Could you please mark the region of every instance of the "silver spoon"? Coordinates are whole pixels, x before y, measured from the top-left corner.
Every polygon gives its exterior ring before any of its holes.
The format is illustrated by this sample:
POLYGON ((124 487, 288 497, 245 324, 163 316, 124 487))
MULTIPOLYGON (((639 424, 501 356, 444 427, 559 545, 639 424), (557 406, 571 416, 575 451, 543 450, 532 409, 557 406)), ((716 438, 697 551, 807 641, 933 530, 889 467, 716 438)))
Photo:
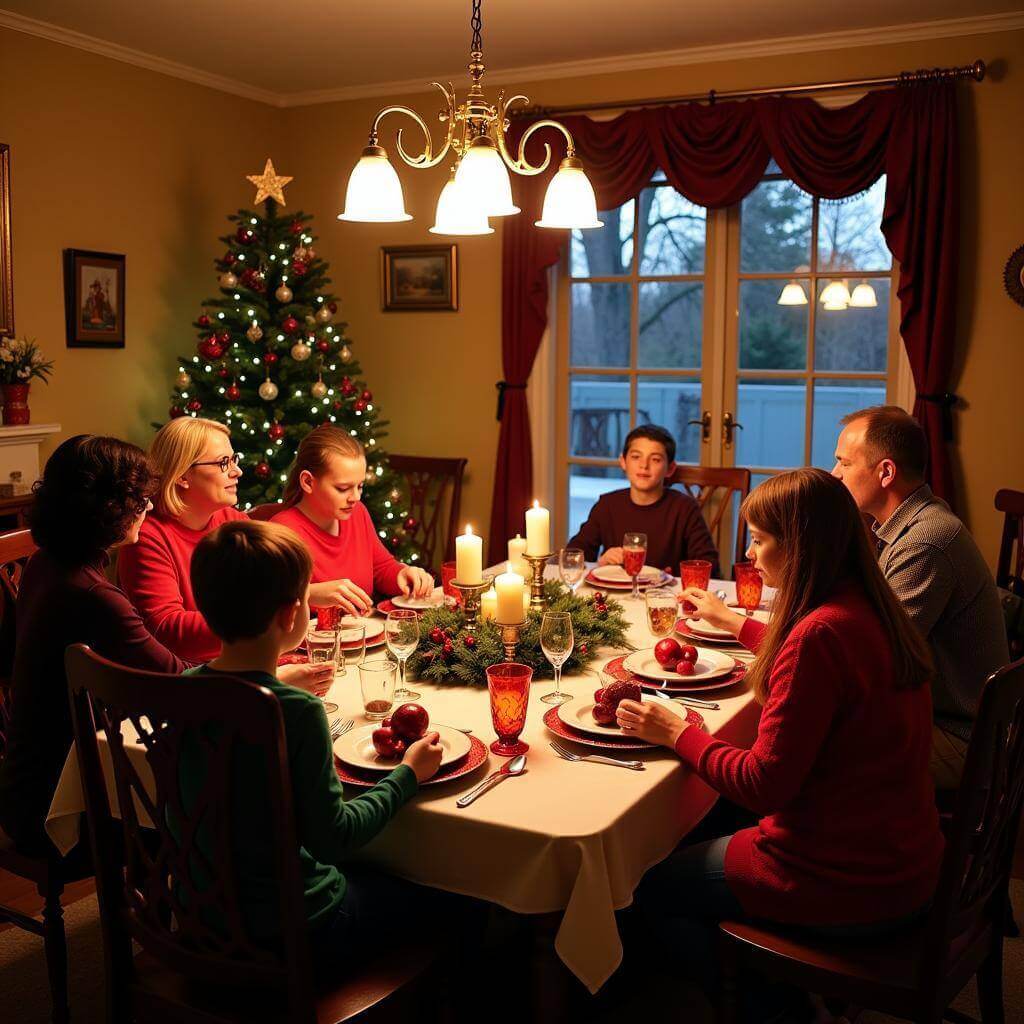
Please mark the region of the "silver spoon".
POLYGON ((527 759, 525 754, 521 754, 504 763, 498 771, 494 772, 475 788, 457 800, 456 805, 461 808, 466 807, 484 793, 508 777, 522 774, 525 769, 527 759))

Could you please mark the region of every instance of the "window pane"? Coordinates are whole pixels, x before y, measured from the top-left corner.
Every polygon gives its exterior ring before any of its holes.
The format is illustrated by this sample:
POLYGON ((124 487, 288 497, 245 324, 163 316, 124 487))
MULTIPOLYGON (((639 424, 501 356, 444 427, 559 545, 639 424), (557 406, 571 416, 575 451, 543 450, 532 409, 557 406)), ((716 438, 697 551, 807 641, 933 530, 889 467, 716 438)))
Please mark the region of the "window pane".
POLYGON ((820 270, 887 270, 891 268, 892 258, 881 232, 881 223, 885 192, 884 175, 869 189, 858 196, 838 201, 821 200, 819 204, 818 231, 818 266, 820 270))
POLYGON ((622 488, 625 484, 624 475, 618 466, 595 466, 569 465, 569 514, 568 537, 573 537, 587 518, 592 507, 601 495, 609 491, 622 488))
POLYGON ((738 419, 744 429, 736 431, 736 461, 737 465, 786 468, 804 465, 804 448, 806 385, 804 381, 783 381, 740 379, 738 386, 738 419))
POLYGON ((887 367, 889 318, 890 278, 872 278, 861 281, 849 278, 848 289, 853 293, 858 286, 862 289, 858 296, 866 295, 868 288, 874 292, 876 305, 872 307, 859 307, 851 305, 844 309, 826 310, 820 301, 822 292, 829 282, 828 278, 818 280, 818 302, 815 319, 815 369, 822 370, 886 372, 887 367))
POLYGON ((699 368, 701 364, 701 349, 703 322, 703 284, 697 281, 675 282, 660 282, 641 282, 639 286, 639 318, 638 363, 639 367, 674 368, 699 368))
POLYGON ((706 232, 706 209, 691 203, 670 186, 644 189, 640 197, 641 248, 640 275, 678 275, 703 273, 706 232))
POLYGON ((790 182, 777 180, 761 182, 741 203, 741 246, 740 268, 742 272, 761 273, 773 272, 786 273, 802 268, 809 269, 813 199, 790 182))
POLYGON ((696 463, 700 461, 700 426, 687 425, 689 420, 701 418, 701 383, 697 378, 639 377, 637 391, 637 424, 652 423, 665 427, 675 437, 677 445, 676 460, 682 462, 696 463))
MULTIPOLYGON (((774 474, 757 473, 751 473, 751 492, 774 474)), ((732 535, 735 539, 736 534, 736 530, 740 528, 739 517, 739 503, 734 503, 734 507, 732 513, 732 535)), ((743 524, 744 534, 744 557, 750 541, 749 532, 746 523, 743 524)), ((725 571, 726 567, 723 564, 723 578, 734 578, 734 573, 731 574, 725 571)))
POLYGON ((570 259, 570 271, 572 277, 605 276, 617 276, 630 272, 633 256, 634 200, 630 200, 623 206, 611 211, 599 211, 598 217, 605 226, 601 229, 584 231, 574 230, 571 236, 570 259))
POLYGON ((623 442, 630 428, 629 382, 627 376, 573 375, 570 379, 570 454, 576 456, 618 458, 623 442))
POLYGON ((631 305, 630 285, 626 283, 579 283, 571 284, 572 301, 570 361, 572 365, 603 367, 628 367, 630 360, 630 327, 631 305))
POLYGON ((830 471, 833 466, 836 440, 841 428, 839 421, 843 416, 867 407, 886 404, 886 387, 884 381, 816 380, 814 388, 813 426, 811 464, 830 471))
POLYGON ((802 369, 806 368, 808 319, 808 305, 778 305, 778 299, 786 282, 781 280, 767 281, 740 281, 739 366, 744 369, 802 369))

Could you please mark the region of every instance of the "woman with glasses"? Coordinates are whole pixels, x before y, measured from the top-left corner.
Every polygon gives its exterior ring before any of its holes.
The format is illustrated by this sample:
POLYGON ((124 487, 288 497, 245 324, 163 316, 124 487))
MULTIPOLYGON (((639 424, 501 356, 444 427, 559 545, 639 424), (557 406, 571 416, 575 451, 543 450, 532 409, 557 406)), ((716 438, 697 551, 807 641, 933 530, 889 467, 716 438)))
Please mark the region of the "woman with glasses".
POLYGON ((203 418, 181 417, 168 422, 154 437, 149 454, 161 481, 154 497, 155 510, 142 528, 137 546, 121 553, 119 560, 119 580, 155 637, 178 656, 191 662, 204 662, 216 656, 221 644, 209 629, 194 600, 190 579, 190 558, 199 541, 223 523, 247 517, 236 509, 238 480, 243 475, 226 426, 203 418))

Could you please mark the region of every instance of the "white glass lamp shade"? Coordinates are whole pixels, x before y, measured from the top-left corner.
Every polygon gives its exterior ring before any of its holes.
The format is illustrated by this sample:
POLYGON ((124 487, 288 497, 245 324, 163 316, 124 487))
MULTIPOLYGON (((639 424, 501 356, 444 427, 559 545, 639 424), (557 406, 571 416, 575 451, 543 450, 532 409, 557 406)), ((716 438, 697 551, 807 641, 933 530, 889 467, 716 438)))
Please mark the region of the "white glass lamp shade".
POLYGON ((440 194, 437 205, 434 225, 429 229, 430 233, 445 235, 486 235, 494 232, 483 212, 474 204, 465 201, 456 179, 452 177, 445 185, 440 194))
POLYGON ((475 205, 487 217, 512 215, 520 212, 513 202, 509 172, 494 143, 490 138, 484 136, 474 139, 460 161, 455 180, 465 203, 475 205))
POLYGON ((808 305, 808 300, 807 295, 802 285, 796 281, 790 281, 783 289, 777 301, 777 304, 787 306, 808 305))
POLYGON ((856 286, 850 298, 850 306, 858 308, 872 308, 877 307, 877 299, 876 294, 872 286, 869 283, 863 282, 856 286))
POLYGON ((400 180, 384 149, 378 146, 367 146, 363 151, 349 178, 344 211, 337 216, 339 220, 376 223, 410 221, 413 217, 406 213, 400 180))
POLYGON ((549 183, 545 196, 541 220, 535 222, 537 227, 561 229, 587 229, 604 227, 597 215, 596 197, 592 186, 583 170, 581 161, 575 157, 567 157, 561 161, 558 171, 549 183))
POLYGON ((841 281, 830 281, 822 291, 819 299, 826 310, 843 310, 850 305, 851 297, 847 285, 841 281))

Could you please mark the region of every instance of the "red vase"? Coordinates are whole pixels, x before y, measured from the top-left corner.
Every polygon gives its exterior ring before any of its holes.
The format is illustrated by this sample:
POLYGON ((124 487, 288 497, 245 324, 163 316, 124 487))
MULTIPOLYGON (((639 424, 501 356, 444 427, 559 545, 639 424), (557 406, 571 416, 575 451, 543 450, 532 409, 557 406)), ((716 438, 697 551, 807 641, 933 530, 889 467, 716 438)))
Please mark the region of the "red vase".
POLYGON ((26 425, 30 423, 30 412, 28 401, 30 385, 26 384, 6 384, 2 386, 2 417, 3 425, 26 425))

